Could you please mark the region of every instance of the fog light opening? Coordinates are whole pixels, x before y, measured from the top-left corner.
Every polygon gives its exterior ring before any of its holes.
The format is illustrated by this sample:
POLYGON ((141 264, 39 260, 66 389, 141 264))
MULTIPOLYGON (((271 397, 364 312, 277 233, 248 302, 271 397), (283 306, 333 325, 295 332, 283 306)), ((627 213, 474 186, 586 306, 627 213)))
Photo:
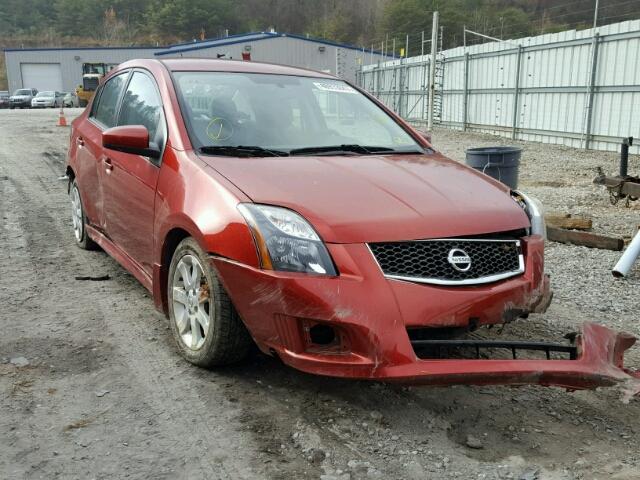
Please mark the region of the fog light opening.
POLYGON ((309 337, 312 343, 318 345, 324 346, 333 344, 336 339, 336 333, 333 327, 328 325, 320 324, 316 324, 309 329, 309 337))

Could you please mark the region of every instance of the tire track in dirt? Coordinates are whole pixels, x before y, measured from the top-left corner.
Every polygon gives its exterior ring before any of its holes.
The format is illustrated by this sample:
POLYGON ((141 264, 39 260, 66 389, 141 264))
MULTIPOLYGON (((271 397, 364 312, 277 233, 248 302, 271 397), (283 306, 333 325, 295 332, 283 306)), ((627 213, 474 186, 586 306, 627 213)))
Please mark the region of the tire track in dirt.
MULTIPOLYGON (((53 298, 40 298, 40 302, 51 303, 65 296, 71 304, 79 300, 83 301, 81 318, 70 308, 66 318, 73 317, 76 330, 86 327, 86 319, 92 319, 92 328, 109 332, 117 346, 117 352, 128 357, 128 364, 135 367, 128 372, 136 378, 130 383, 140 390, 139 397, 145 399, 148 408, 158 416, 164 416, 163 422, 173 438, 183 438, 189 464, 198 468, 187 468, 188 478, 250 478, 251 474, 245 467, 249 462, 236 462, 238 454, 230 450, 234 436, 225 434, 234 420, 223 414, 216 418, 206 407, 190 383, 191 368, 178 369, 179 375, 167 383, 165 376, 176 369, 174 353, 155 343, 146 342, 149 333, 144 322, 131 323, 126 317, 135 311, 152 311, 151 301, 131 279, 128 284, 106 289, 98 294, 94 285, 72 283, 70 287, 54 293, 53 298), (180 409, 167 408, 173 406, 172 402, 183 403, 196 421, 186 426, 180 416, 180 409), (114 310, 113 305, 119 301, 128 301, 122 294, 142 298, 122 313, 114 310), (202 454, 195 455, 188 453, 191 448, 201 450, 202 454), (211 424, 226 425, 217 431, 210 428, 211 424)), ((11 180, 16 195, 5 195, 4 201, 8 204, 25 206, 18 218, 26 244, 27 255, 22 257, 23 264, 17 266, 28 274, 25 279, 17 275, 14 281, 18 283, 29 282, 29 287, 37 292, 45 291, 49 279, 55 276, 72 278, 79 267, 90 272, 96 268, 94 259, 105 256, 100 252, 89 254, 75 249, 67 222, 61 221, 58 209, 52 207, 52 197, 43 198, 37 183, 41 181, 52 183, 51 176, 43 178, 39 173, 32 177, 26 174, 37 170, 28 168, 11 180), (54 262, 47 258, 53 246, 57 246, 54 262)), ((109 270, 114 277, 124 276, 115 263, 109 259, 102 259, 100 268, 109 270)), ((64 193, 60 187, 56 200, 64 193)), ((161 316, 153 313, 157 324, 161 316)), ((56 174, 52 167, 48 173, 56 174)))

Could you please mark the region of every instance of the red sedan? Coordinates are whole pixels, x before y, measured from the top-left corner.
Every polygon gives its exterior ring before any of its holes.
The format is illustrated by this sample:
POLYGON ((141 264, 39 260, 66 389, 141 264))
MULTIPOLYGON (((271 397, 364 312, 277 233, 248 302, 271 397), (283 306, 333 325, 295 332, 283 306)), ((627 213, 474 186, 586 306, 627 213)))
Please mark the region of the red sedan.
POLYGON ((73 122, 67 170, 76 243, 84 249, 100 245, 152 292, 156 307, 167 314, 179 349, 187 360, 205 368, 243 359, 252 344, 299 370, 325 375, 435 384, 470 383, 535 383, 581 389, 612 384, 636 375, 622 366, 623 353, 636 339, 592 324, 570 341, 558 343, 474 340, 463 335, 484 326, 509 322, 546 309, 550 300, 549 282, 544 273, 544 222, 538 204, 529 197, 435 152, 427 139, 365 92, 333 76, 301 69, 248 62, 176 59, 163 61, 137 60, 124 63, 107 75, 85 112, 73 122), (510 357, 487 358, 488 352, 507 351, 510 357))

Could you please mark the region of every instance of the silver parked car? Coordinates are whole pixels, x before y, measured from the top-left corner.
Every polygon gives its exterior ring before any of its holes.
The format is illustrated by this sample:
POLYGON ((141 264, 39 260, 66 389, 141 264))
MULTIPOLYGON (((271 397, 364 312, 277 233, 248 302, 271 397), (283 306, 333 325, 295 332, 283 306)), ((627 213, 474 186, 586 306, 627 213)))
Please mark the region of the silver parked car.
POLYGON ((8 91, 0 91, 0 108, 8 108, 10 105, 10 95, 8 91))
POLYGON ((27 108, 31 107, 31 102, 33 98, 38 94, 38 90, 33 88, 25 88, 16 90, 10 98, 10 108, 27 108))
POLYGON ((80 103, 78 98, 77 95, 73 92, 63 92, 63 106, 66 107, 78 107, 80 103))
POLYGON ((63 102, 63 97, 61 92, 53 91, 44 91, 39 93, 31 100, 31 107, 36 108, 40 107, 43 108, 53 108, 62 106, 63 102))

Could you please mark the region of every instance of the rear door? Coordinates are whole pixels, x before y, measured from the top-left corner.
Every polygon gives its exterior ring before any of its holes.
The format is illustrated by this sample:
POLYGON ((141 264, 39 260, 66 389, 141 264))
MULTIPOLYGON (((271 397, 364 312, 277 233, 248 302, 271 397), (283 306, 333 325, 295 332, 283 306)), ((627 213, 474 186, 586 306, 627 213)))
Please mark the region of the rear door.
POLYGON ((76 148, 76 175, 84 208, 90 224, 101 230, 105 230, 104 203, 104 182, 106 174, 103 163, 105 159, 102 144, 102 130, 116 126, 118 105, 127 82, 129 72, 127 71, 111 78, 102 86, 93 104, 87 120, 78 123, 75 139, 75 145, 71 148, 76 148))
MULTIPOLYGON (((152 271, 154 205, 156 186, 160 168, 160 160, 132 154, 110 150, 105 150, 107 157, 107 176, 105 186, 105 211, 107 235, 151 277, 152 271)), ((149 132, 149 141, 162 151, 166 140, 166 125, 160 95, 154 79, 147 71, 135 70, 131 76, 123 98, 118 118, 117 125, 144 125, 149 132)))

